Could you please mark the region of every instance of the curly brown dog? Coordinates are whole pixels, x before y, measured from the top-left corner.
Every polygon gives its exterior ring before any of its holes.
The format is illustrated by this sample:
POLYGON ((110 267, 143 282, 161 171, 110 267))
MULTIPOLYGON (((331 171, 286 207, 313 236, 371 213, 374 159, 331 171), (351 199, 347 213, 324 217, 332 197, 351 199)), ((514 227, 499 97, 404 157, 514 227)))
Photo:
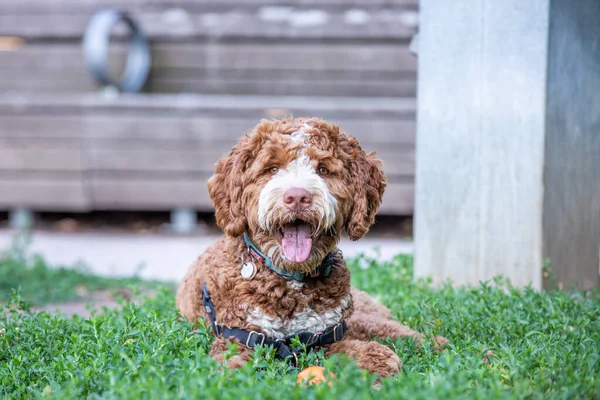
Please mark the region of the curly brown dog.
MULTIPOLYGON (((231 152, 217 163, 215 173, 208 182, 208 190, 216 211, 216 221, 225 234, 202 255, 189 269, 177 293, 177 307, 188 320, 198 322, 201 317, 208 325, 214 316, 213 329, 218 331, 209 355, 223 363, 228 341, 239 343, 238 354, 228 360, 228 367, 237 368, 252 358, 253 347, 258 344, 272 344, 280 357, 296 356, 289 339, 294 336, 310 348, 325 347, 327 355, 342 353, 356 360, 358 366, 383 377, 399 373, 402 362, 391 349, 370 339, 375 338, 411 336, 421 343, 421 335, 391 319, 389 311, 365 293, 351 287, 349 271, 337 245, 343 230, 352 241, 362 238, 370 229, 380 205, 386 184, 381 162, 363 151, 355 138, 340 132, 338 127, 322 120, 301 118, 262 122, 241 138, 231 152), (206 290, 203 304, 203 283, 206 290)), ((439 344, 447 343, 445 338, 437 338, 439 344)))

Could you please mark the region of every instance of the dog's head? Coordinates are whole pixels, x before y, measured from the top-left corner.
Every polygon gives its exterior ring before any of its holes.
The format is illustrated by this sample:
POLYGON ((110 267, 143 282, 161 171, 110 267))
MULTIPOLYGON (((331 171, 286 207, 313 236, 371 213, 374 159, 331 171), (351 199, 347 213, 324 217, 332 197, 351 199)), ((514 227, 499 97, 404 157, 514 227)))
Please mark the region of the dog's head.
POLYGON ((339 132, 339 127, 321 120, 300 118, 277 121, 263 121, 239 140, 230 153, 217 163, 215 173, 208 182, 208 190, 215 207, 217 224, 230 236, 238 236, 247 231, 255 244, 279 267, 291 271, 311 271, 334 248, 343 229, 352 240, 358 240, 368 232, 379 208, 386 184, 381 162, 363 151, 355 138, 339 132))

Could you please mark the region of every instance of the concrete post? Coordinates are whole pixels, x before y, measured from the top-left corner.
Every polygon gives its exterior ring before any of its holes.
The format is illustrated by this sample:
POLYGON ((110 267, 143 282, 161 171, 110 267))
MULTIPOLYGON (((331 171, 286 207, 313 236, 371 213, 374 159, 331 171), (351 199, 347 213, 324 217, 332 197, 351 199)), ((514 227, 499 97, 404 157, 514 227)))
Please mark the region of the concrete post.
POLYGON ((178 208, 171 211, 171 229, 174 233, 183 234, 192 233, 197 227, 197 217, 195 209, 185 208, 178 208))
POLYGON ((29 209, 25 208, 14 208, 9 213, 9 224, 10 228, 16 230, 20 231, 29 230, 33 227, 35 220, 35 216, 33 212, 29 209))
POLYGON ((543 287, 543 262, 549 261, 561 284, 570 285, 575 282, 587 288, 599 283, 600 206, 600 2, 593 0, 422 0, 419 39, 419 77, 415 220, 415 276, 432 276, 436 282, 449 278, 457 284, 474 284, 502 274, 516 284, 543 287))

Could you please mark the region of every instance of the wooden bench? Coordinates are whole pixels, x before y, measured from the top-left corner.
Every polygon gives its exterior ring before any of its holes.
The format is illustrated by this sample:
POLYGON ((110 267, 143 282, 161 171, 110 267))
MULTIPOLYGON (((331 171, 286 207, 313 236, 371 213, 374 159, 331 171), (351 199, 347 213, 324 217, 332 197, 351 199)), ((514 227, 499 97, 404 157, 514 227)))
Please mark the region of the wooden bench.
MULTIPOLYGON (((252 0, 248 1, 140 1, 92 0, 6 0, 0 4, 0 36, 4 36, 5 51, 0 51, 0 210, 26 207, 35 210, 166 210, 178 207, 211 210, 205 184, 217 159, 228 151, 238 137, 261 119, 285 116, 318 116, 341 125, 342 130, 356 136, 368 151, 376 151, 384 161, 390 184, 383 202, 382 213, 407 215, 413 212, 416 61, 407 48, 417 18, 417 0, 357 1, 329 0, 325 2, 252 0), (152 45, 152 72, 143 94, 110 96, 101 93, 86 68, 80 43, 83 31, 94 10, 104 7, 127 9, 140 22, 152 45)), ((126 48, 117 29, 115 43, 111 48, 111 70, 122 70, 126 48)))

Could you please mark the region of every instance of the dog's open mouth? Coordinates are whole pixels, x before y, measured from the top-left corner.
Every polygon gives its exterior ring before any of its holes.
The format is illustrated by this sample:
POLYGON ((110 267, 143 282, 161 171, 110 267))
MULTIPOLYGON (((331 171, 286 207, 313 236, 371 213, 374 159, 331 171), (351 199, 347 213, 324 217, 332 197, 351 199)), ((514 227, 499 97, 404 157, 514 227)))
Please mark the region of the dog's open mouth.
POLYGON ((307 260, 311 251, 313 242, 310 225, 301 220, 298 219, 293 222, 285 225, 281 227, 280 231, 283 254, 289 261, 301 263, 307 260))

